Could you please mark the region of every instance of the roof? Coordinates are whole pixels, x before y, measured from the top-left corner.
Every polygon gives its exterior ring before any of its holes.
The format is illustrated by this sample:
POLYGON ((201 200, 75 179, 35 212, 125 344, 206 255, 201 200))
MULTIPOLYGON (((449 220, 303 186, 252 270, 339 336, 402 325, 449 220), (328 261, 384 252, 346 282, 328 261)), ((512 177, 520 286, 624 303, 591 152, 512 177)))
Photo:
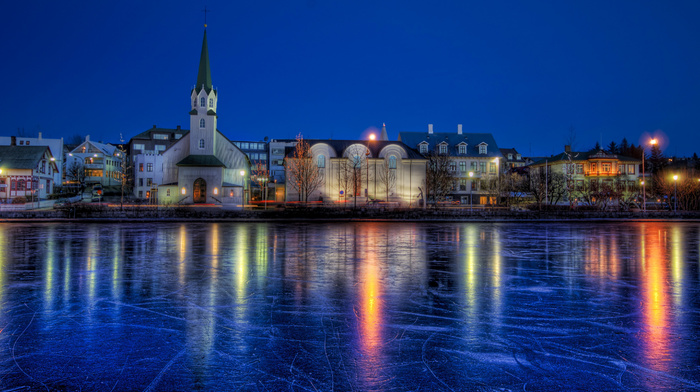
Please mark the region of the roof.
POLYGON ((47 150, 51 150, 46 146, 0 146, 0 167, 15 169, 35 169, 47 150))
POLYGON ((503 157, 492 134, 488 133, 465 133, 461 134, 455 133, 434 133, 430 134, 427 132, 399 132, 399 140, 412 148, 418 148, 418 145, 425 141, 428 144, 429 150, 442 143, 445 142, 450 146, 456 146, 464 142, 467 144, 467 154, 458 154, 456 148, 448 154, 452 156, 494 157, 503 157), (483 143, 488 145, 487 154, 480 154, 477 146, 483 143))
POLYGON ((572 161, 584 161, 592 159, 614 159, 626 162, 640 162, 640 159, 631 157, 613 154, 609 154, 602 150, 597 151, 577 152, 568 152, 570 153, 563 152, 559 154, 543 158, 533 158, 533 165, 542 164, 546 162, 569 161, 569 154, 572 161))
POLYGON ((195 87, 197 94, 204 88, 208 94, 212 89, 212 84, 208 52, 207 37, 205 28, 200 59, 199 68, 198 72, 197 81, 195 87))
POLYGON ((86 149, 86 153, 101 153, 112 156, 117 151, 117 147, 113 145, 90 141, 89 140, 82 143, 70 152, 73 153, 82 153, 81 151, 77 151, 80 147, 87 144, 89 148, 86 149))
MULTIPOLYGON (((373 141, 361 140, 304 140, 311 146, 321 143, 327 144, 336 151, 337 156, 342 156, 345 150, 352 145, 360 144, 368 146, 372 157, 377 157, 383 148, 389 145, 397 145, 405 149, 409 159, 424 159, 426 158, 412 147, 400 141, 389 141, 377 140, 373 141)), ((294 150, 294 147, 287 147, 288 153, 294 150)))
POLYGON ((165 128, 158 128, 154 126, 154 127, 142 132, 131 138, 132 139, 141 139, 152 140, 152 134, 156 133, 179 134, 183 135, 189 132, 189 130, 179 128, 175 129, 165 128))
POLYGON ((214 167, 226 167, 216 156, 212 155, 189 155, 175 165, 178 166, 191 166, 214 167))

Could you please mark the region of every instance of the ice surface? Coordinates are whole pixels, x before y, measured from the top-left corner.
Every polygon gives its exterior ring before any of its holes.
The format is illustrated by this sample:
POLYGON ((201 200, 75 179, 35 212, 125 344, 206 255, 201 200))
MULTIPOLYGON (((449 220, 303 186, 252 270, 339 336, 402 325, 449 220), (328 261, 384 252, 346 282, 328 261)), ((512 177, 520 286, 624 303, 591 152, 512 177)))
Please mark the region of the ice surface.
POLYGON ((611 224, 502 224, 366 223, 308 224, 229 223, 95 224, 0 224, 0 390, 166 391, 171 390, 334 391, 479 390, 700 390, 700 271, 699 266, 700 224, 646 222, 611 224))

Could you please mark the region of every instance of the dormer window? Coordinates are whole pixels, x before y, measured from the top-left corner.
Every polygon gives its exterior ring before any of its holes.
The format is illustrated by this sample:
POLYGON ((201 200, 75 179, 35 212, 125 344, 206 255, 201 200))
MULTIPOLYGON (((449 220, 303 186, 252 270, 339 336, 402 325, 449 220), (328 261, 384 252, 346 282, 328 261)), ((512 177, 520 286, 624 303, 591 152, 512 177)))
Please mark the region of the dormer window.
POLYGON ((210 98, 209 101, 209 107, 213 107, 214 106, 213 103, 213 98, 210 98))
POLYGON ((200 122, 199 127, 201 128, 205 128, 205 119, 201 119, 200 122))
POLYGON ((205 147, 205 143, 204 139, 200 139, 199 142, 199 149, 204 149, 205 147))
POLYGON ((419 150, 421 154, 427 154, 428 152, 428 144, 426 143, 421 143, 419 146, 419 150))
POLYGON ((517 154, 516 157, 517 160, 521 160, 521 154, 517 154))
POLYGON ((200 106, 202 107, 206 107, 206 99, 205 97, 201 97, 200 102, 200 106))
POLYGON ((508 160, 513 160, 513 154, 509 153, 508 156, 508 160))
POLYGON ((487 145, 484 143, 483 143, 479 145, 479 154, 487 154, 487 145))
POLYGON ((447 153, 447 144, 443 143, 439 145, 439 154, 442 155, 446 155, 447 153))

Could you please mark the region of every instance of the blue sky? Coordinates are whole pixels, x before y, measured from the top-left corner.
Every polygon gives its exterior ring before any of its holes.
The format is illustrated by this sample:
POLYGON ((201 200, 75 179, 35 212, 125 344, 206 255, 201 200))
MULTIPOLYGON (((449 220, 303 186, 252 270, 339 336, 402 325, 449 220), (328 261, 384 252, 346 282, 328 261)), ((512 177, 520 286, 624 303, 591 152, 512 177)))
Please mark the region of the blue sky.
POLYGON ((203 7, 208 6, 208 38, 213 83, 219 92, 219 129, 232 140, 291 138, 300 132, 307 138, 358 139, 385 121, 391 140, 402 131, 425 131, 431 122, 437 132, 455 132, 461 122, 465 132, 491 132, 500 147, 514 147, 525 155, 548 155, 560 152, 573 126, 578 149, 588 149, 601 139, 603 145, 626 138, 635 145, 653 135, 661 135, 665 154, 684 156, 700 151, 700 23, 700 2, 602 1, 571 2, 509 1, 350 1, 308 0, 231 2, 227 1, 26 1, 6 3, 0 20, 2 71, 6 92, 0 99, 3 135, 16 134, 18 128, 52 137, 90 134, 93 140, 118 141, 120 132, 126 140, 156 124, 160 127, 189 126, 189 93, 196 79, 203 29, 203 7))

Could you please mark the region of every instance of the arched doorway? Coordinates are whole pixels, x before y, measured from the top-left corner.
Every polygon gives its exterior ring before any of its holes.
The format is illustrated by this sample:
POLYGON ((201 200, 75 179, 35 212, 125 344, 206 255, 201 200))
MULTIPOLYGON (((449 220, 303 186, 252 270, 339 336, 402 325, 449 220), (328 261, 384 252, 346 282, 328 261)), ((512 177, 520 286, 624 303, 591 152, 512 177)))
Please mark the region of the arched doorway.
POLYGON ((203 178, 199 178, 194 182, 193 191, 193 203, 206 203, 206 182, 203 178))

